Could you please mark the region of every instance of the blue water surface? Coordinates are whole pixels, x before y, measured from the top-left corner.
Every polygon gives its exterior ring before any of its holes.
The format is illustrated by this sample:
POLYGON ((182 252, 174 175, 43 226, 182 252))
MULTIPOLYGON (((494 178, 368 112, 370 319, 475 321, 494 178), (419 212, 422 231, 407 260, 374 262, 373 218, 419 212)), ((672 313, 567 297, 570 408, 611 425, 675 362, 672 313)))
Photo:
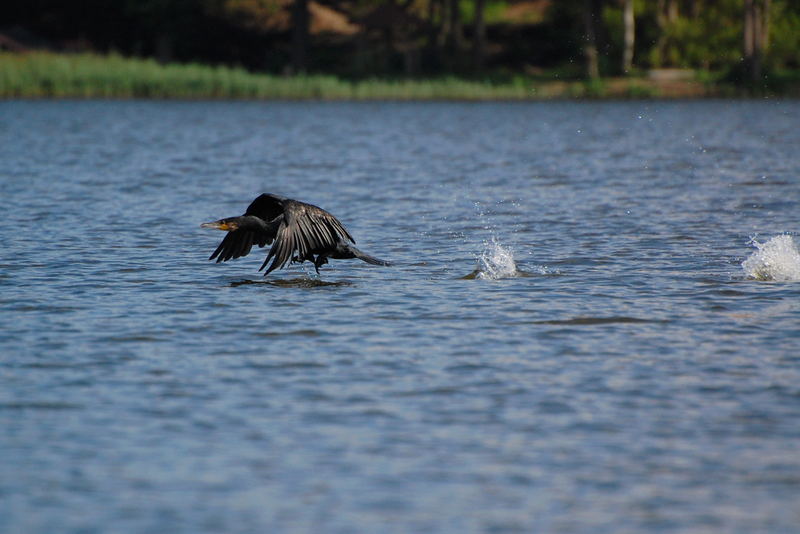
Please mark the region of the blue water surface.
POLYGON ((800 523, 800 283, 752 280, 740 265, 754 250, 749 241, 800 231, 800 103, 793 101, 466 103, 340 103, 21 101, 0 103, 0 318, 0 531, 5 533, 498 532, 796 532, 800 523), (224 234, 199 228, 199 223, 238 214, 261 192, 274 192, 323 206, 342 220, 365 252, 396 263, 390 268, 333 259, 318 278, 307 263, 262 277, 257 270, 267 250, 222 265, 205 261, 224 234))

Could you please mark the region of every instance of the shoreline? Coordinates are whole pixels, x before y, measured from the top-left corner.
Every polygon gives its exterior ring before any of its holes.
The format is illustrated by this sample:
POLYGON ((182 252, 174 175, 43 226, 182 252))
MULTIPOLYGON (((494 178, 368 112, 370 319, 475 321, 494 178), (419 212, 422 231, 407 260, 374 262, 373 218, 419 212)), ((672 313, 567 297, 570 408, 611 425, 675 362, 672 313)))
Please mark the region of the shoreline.
POLYGON ((735 99, 800 99, 800 73, 791 72, 771 82, 773 86, 754 89, 737 86, 725 80, 717 73, 686 71, 682 78, 661 78, 643 73, 636 76, 599 78, 594 80, 556 79, 543 76, 480 80, 454 77, 403 79, 370 78, 354 79, 315 74, 292 76, 252 73, 240 68, 192 64, 160 64, 152 59, 125 58, 118 55, 76 54, 58 54, 46 52, 11 53, 3 52, 0 56, 0 100, 85 99, 129 100, 133 99, 172 100, 260 101, 269 100, 302 101, 505 101, 632 100, 735 99))

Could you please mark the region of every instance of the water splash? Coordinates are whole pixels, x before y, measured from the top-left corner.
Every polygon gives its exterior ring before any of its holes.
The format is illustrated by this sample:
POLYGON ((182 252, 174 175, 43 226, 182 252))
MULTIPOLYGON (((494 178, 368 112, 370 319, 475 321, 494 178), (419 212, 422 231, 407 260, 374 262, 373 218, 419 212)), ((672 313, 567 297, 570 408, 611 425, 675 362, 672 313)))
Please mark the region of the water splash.
POLYGON ((485 242, 485 249, 478 258, 476 269, 471 273, 463 277, 465 279, 485 279, 494 280, 515 277, 524 275, 518 269, 511 250, 497 241, 494 236, 490 241, 485 242))
POLYGON ((774 237, 765 243, 761 243, 752 238, 751 242, 757 250, 741 264, 748 278, 764 281, 800 281, 800 253, 792 236, 785 234, 774 237))

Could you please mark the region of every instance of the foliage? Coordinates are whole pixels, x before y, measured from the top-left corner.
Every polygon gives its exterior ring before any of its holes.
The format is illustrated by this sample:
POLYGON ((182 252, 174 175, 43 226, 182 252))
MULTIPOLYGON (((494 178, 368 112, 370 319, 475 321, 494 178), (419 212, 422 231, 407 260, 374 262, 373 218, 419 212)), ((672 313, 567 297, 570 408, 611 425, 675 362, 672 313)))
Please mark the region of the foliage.
MULTIPOLYGON (((651 48, 648 55, 649 64, 654 67, 711 68, 720 68, 734 64, 741 58, 742 27, 740 0, 720 0, 716 2, 709 2, 696 16, 689 13, 679 15, 675 20, 665 22, 657 40, 657 45, 651 48)), ((656 13, 650 13, 650 21, 657 18, 656 13)))
MULTIPOLYGON (((34 36, 32 48, 120 54, 129 57, 153 57, 163 62, 201 63, 231 67, 228 75, 217 74, 213 81, 198 82, 208 91, 224 91, 226 75, 243 80, 248 71, 280 74, 288 71, 297 46, 307 46, 307 63, 301 70, 340 76, 383 77, 483 77, 487 75, 550 72, 582 73, 588 44, 586 15, 599 6, 600 19, 595 21, 600 72, 604 76, 620 74, 623 40, 622 0, 487 0, 482 4, 472 0, 308 0, 314 17, 308 42, 298 44, 291 13, 298 0, 85 0, 79 4, 54 0, 10 0, 0 12, 0 28, 22 28, 34 36), (486 25, 485 60, 475 60, 479 30, 473 26, 478 5, 483 5, 483 19, 486 25), (357 30, 336 32, 343 25, 357 30), (453 19, 449 10, 455 9, 458 15, 453 19)), ((743 0, 634 0, 635 22, 634 70, 668 67, 733 71, 740 67, 743 54, 743 0), (665 6, 675 7, 665 15, 665 6)), ((800 70, 800 3, 796 0, 770 0, 768 45, 763 60, 765 72, 800 70)), ((104 80, 123 93, 132 82, 104 80)), ((599 89, 590 87, 582 93, 596 94, 599 89)), ((142 67, 136 74, 146 76, 149 68, 142 67)), ((80 90, 79 82, 72 82, 72 90, 80 90)), ((157 92, 158 83, 147 85, 157 92)))
POLYGON ((768 58, 773 68, 785 68, 800 69, 800 2, 790 3, 778 3, 773 7, 771 22, 770 43, 768 51, 768 58))
MULTIPOLYGON (((666 2, 636 0, 634 4, 636 16, 636 46, 634 59, 637 67, 652 68, 668 67, 727 70, 735 67, 742 59, 743 26, 742 0, 696 0, 689 2, 675 1, 677 16, 670 20, 658 11, 666 2), (693 10, 690 5, 698 6, 693 10)), ((768 60, 774 67, 800 68, 800 2, 789 0, 772 0, 770 12, 768 60)), ((623 26, 621 1, 609 0, 603 3, 601 36, 598 46, 601 57, 601 69, 608 74, 614 73, 622 52, 623 26)), ((581 20, 586 0, 564 0, 553 4, 548 23, 562 28, 565 39, 585 43, 585 29, 581 20)))

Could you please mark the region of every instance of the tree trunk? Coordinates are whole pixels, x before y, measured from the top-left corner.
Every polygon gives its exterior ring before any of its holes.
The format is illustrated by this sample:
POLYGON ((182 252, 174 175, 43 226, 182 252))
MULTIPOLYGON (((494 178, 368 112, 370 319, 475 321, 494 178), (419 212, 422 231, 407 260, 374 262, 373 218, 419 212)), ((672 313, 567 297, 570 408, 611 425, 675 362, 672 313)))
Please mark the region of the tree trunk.
POLYGON ((666 18, 669 23, 675 22, 679 17, 679 6, 677 0, 667 0, 666 9, 666 18))
POLYGON ((475 72, 481 72, 484 66, 486 51, 486 32, 484 16, 485 0, 475 0, 475 15, 473 31, 473 68, 475 72))
POLYGON ((701 0, 690 0, 690 10, 691 18, 695 20, 699 18, 701 10, 701 0))
POLYGON ((585 30, 586 34, 585 39, 584 53, 586 61, 586 76, 592 79, 599 77, 598 48, 598 30, 599 20, 598 13, 601 12, 602 4, 601 0, 585 0, 584 15, 585 30))
POLYGON ((292 72, 296 74, 305 72, 307 67, 307 53, 309 37, 310 16, 308 8, 308 0, 294 0, 291 13, 292 27, 292 38, 291 61, 292 72))
POLYGON ((627 74, 631 70, 634 52, 635 34, 634 0, 624 0, 623 20, 624 26, 624 45, 622 71, 627 74))
POLYGON ((447 44, 450 67, 451 71, 458 62, 458 58, 462 41, 459 5, 459 0, 449 0, 448 15, 449 19, 447 40, 447 44))
POLYGON ((438 70, 440 66, 440 36, 442 31, 443 5, 442 0, 429 0, 427 8, 427 40, 425 54, 427 58, 427 69, 438 70))
POLYGON ((657 57, 656 66, 663 66, 667 61, 667 47, 668 43, 666 30, 671 25, 677 21, 679 17, 679 10, 677 0, 658 0, 656 15, 659 34, 656 44, 657 57))
POLYGON ((743 34, 743 49, 745 61, 750 61, 754 53, 754 19, 754 0, 744 0, 744 11, 743 34))
POLYGON ((744 61, 747 74, 751 82, 756 82, 761 79, 763 54, 768 43, 769 21, 769 12, 770 4, 769 0, 744 0, 744 22, 743 43, 744 61))
MULTIPOLYGON (((674 22, 678 19, 679 13, 679 6, 677 0, 658 0, 656 10, 657 23, 660 29, 669 24, 674 22)), ((698 0, 692 0, 695 2, 698 0)))

